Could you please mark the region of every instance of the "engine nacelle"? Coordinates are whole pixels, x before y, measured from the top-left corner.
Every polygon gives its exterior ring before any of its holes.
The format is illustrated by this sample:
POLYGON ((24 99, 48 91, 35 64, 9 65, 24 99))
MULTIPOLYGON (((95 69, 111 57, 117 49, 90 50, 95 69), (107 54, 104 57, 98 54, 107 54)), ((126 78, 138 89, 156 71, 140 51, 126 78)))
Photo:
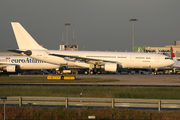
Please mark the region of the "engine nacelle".
POLYGON ((16 72, 17 70, 17 66, 15 65, 8 65, 2 69, 8 72, 16 72))
POLYGON ((119 67, 120 66, 116 63, 105 63, 104 68, 105 71, 115 72, 118 71, 119 67))

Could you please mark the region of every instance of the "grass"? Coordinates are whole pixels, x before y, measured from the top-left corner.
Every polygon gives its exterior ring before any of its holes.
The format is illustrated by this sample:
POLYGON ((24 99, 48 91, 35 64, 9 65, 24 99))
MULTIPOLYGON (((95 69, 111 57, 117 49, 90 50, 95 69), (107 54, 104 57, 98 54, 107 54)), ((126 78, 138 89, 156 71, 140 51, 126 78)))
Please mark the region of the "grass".
POLYGON ((0 95, 3 96, 44 96, 63 97, 79 97, 81 92, 83 97, 92 97, 101 98, 99 97, 106 98, 132 98, 153 99, 180 99, 180 93, 179 95, 180 88, 178 87, 123 87, 113 86, 115 87, 109 86, 104 87, 100 86, 1 86, 0 89, 0 95))
POLYGON ((40 76, 40 77, 35 76, 37 77, 20 77, 22 76, 16 77, 0 76, 0 83, 78 83, 82 82, 80 83, 85 82, 105 82, 120 81, 115 79, 111 79, 95 78, 78 78, 75 80, 47 80, 47 79, 46 75, 45 77, 40 76))
MULTIPOLYGON (((158 99, 180 99, 180 93, 179 95, 180 87, 131 87, 107 86, 103 87, 94 85, 95 86, 0 86, 0 96, 42 96, 65 97, 79 97, 81 92, 83 97, 109 98, 125 98, 158 99)), ((101 109, 93 108, 89 108, 67 109, 60 106, 58 108, 36 107, 18 107, 6 106, 6 119, 41 119, 46 120, 52 119, 56 120, 63 119, 69 120, 82 119, 87 119, 88 116, 94 115, 98 119, 110 120, 111 119, 179 119, 180 115, 179 116, 179 111, 161 111, 161 112, 149 110, 141 110, 121 109, 113 108, 115 109, 107 108, 99 108, 101 109)), ((102 82, 113 81, 108 79, 88 78, 84 78, 73 81, 73 80, 69 81, 61 80, 47 80, 46 77, 0 77, 0 83, 35 83, 44 82, 42 83, 51 82, 55 82, 53 83, 60 82, 102 82)), ((3 105, 0 105, 0 119, 3 119, 3 105)))
MULTIPOLYGON (((110 86, 99 86, 93 85, 95 86, 0 86, 0 96, 43 96, 64 97, 79 97, 81 92, 83 97, 112 98, 132 98, 153 99, 180 99, 180 93, 179 95, 180 88, 178 87, 130 87, 110 86)), ((1 76, 0 79, 0 83, 67 83, 69 82, 74 83, 82 82, 80 83, 87 82, 105 82, 116 81, 115 79, 111 79, 91 78, 79 78, 76 80, 47 80, 46 77, 11 77, 1 76)))

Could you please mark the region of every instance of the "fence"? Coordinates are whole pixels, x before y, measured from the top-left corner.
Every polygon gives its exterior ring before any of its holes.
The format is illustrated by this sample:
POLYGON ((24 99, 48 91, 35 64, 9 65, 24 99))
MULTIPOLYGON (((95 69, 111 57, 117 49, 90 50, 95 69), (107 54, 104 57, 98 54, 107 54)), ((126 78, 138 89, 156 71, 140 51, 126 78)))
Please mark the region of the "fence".
MULTIPOLYGON (((127 107, 148 108, 158 108, 159 112, 161 109, 162 108, 180 108, 180 100, 172 100, 148 99, 132 99, 114 98, 92 98, 74 97, 35 97, 15 96, 13 97, 7 97, 7 100, 4 102, 7 104, 20 105, 18 106, 27 105, 61 105, 66 107, 67 109, 69 105, 70 106, 87 106, 106 107, 113 107, 111 108, 118 107, 122 107, 129 108, 127 107)), ((0 99, 0 104, 4 104, 5 103, 1 100, 0 99)))

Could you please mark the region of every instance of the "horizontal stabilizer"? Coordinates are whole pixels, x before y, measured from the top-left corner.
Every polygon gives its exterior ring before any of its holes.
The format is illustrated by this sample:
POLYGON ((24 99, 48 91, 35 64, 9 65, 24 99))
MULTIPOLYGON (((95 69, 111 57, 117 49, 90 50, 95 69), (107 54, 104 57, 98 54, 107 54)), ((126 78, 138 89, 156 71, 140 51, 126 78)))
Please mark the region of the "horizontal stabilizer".
POLYGON ((14 52, 20 54, 24 54, 28 56, 32 55, 32 51, 30 50, 23 50, 25 51, 20 50, 10 49, 6 50, 9 51, 14 52))
POLYGON ((22 52, 26 52, 25 51, 14 49, 7 49, 7 51, 15 52, 16 53, 21 54, 22 52))

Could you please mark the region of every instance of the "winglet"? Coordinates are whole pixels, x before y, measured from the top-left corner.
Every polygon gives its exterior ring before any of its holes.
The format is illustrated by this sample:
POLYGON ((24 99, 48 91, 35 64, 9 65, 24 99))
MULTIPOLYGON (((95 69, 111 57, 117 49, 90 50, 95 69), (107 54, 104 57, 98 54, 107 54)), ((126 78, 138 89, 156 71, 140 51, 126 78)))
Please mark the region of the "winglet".
POLYGON ((19 49, 23 50, 23 49, 27 50, 28 49, 38 49, 43 50, 46 48, 41 47, 32 37, 23 27, 20 23, 16 22, 11 22, 12 27, 15 35, 16 39, 19 49))

